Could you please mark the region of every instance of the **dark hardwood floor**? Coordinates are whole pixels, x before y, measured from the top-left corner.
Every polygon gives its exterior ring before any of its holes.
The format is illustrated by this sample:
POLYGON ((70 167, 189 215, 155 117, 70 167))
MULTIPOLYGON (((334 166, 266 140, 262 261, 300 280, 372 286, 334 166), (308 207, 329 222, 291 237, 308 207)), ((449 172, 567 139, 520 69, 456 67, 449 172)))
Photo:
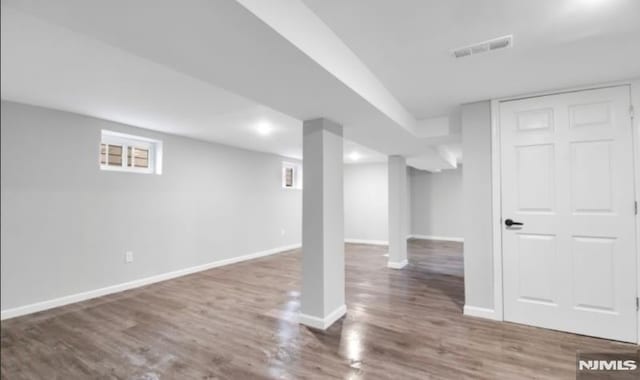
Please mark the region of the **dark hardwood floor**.
POLYGON ((347 316, 323 333, 298 325, 300 253, 296 251, 215 269, 149 286, 3 322, 1 329, 1 379, 83 379, 106 378, 136 379, 226 379, 283 378, 416 379, 435 378, 450 379, 471 378, 476 379, 575 378, 575 356, 578 349, 593 351, 630 350, 637 346, 581 336, 463 316, 464 290, 461 244, 414 240, 409 243, 409 265, 401 271, 386 268, 385 246, 347 245, 347 316))

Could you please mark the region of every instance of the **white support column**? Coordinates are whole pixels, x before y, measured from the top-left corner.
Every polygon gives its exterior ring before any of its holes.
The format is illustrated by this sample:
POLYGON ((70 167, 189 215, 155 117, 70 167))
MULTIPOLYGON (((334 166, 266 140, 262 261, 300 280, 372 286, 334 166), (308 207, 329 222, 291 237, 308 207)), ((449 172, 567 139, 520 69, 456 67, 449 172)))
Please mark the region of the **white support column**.
POLYGON ((407 220, 408 214, 407 172, 406 159, 402 156, 393 155, 388 157, 388 189, 389 203, 388 201, 389 213, 388 217, 389 223, 389 250, 388 267, 396 269, 400 269, 407 265, 407 241, 408 231, 407 220))
POLYGON ((343 183, 343 149, 342 126, 325 119, 316 119, 303 122, 303 128, 303 256, 302 285, 300 323, 318 329, 326 329, 346 313, 345 296, 344 226, 343 183))

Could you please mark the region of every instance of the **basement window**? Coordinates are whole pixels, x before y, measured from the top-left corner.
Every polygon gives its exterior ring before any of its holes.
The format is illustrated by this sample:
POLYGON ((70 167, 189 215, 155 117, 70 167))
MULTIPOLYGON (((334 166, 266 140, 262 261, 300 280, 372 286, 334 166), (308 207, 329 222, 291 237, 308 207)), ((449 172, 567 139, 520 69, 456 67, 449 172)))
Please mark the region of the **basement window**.
POLYGON ((153 174, 161 174, 162 160, 162 142, 158 140, 115 132, 102 129, 99 159, 100 169, 111 171, 120 171, 153 174))
POLYGON ((301 165, 295 163, 283 162, 282 165, 282 187, 292 189, 302 189, 302 170, 301 165))

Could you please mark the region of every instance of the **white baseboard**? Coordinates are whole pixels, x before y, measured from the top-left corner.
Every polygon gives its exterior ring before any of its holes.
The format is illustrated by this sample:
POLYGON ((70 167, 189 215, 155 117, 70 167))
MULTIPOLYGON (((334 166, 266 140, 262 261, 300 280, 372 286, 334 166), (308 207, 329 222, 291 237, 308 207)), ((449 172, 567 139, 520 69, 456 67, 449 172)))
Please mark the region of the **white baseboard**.
POLYGON ((329 327, 336 321, 346 314, 347 310, 346 305, 342 305, 329 314, 323 318, 317 317, 302 313, 299 314, 299 323, 316 329, 325 330, 329 327))
POLYGON ((464 242, 464 238, 460 237, 445 237, 441 236, 425 235, 410 235, 409 238, 425 240, 436 240, 447 241, 460 242, 464 242))
POLYGON ((496 314, 494 309, 465 305, 463 309, 463 315, 487 319, 494 320, 501 320, 496 314))
POLYGON ((399 262, 395 262, 389 261, 387 264, 388 267, 394 269, 401 269, 405 267, 408 263, 408 260, 406 259, 404 260, 399 262))
POLYGON ((4 320, 66 305, 83 301, 98 297, 144 286, 214 268, 249 260, 271 255, 287 251, 301 247, 301 244, 293 244, 295 245, 284 246, 240 256, 204 264, 157 275, 93 290, 26 305, 0 311, 0 319, 4 320))
POLYGON ((345 243, 359 244, 380 245, 388 245, 388 241, 380 240, 374 240, 358 239, 346 238, 344 239, 345 243))

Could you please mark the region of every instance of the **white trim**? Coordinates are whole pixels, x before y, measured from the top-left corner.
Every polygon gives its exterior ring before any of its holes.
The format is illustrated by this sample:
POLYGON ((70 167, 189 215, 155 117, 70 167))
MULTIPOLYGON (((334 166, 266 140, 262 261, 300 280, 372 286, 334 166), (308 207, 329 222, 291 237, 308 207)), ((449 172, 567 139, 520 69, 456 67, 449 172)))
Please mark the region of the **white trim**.
POLYGON ((281 184, 283 189, 292 190, 301 190, 303 183, 302 174, 303 176, 302 169, 302 165, 299 163, 284 161, 282 163, 282 179, 281 184), (286 169, 292 169, 293 173, 292 184, 294 186, 288 187, 286 185, 286 169))
POLYGON ((408 261, 409 260, 405 259, 399 262, 395 262, 389 261, 387 265, 389 267, 387 268, 397 269, 401 269, 405 267, 408 263, 408 261))
MULTIPOLYGON (((106 163, 102 164, 100 160, 101 152, 98 160, 100 169, 106 171, 126 172, 144 174, 162 174, 162 154, 163 146, 162 141, 141 136, 133 135, 102 129, 100 144, 107 144, 106 159, 106 163), (148 149, 148 168, 139 168, 134 165, 128 166, 128 148, 140 147, 148 149), (108 150, 108 145, 117 145, 122 147, 122 166, 112 166, 108 164, 109 151, 108 150)), ((132 159, 135 159, 133 151, 132 152, 132 159)))
POLYGON ((103 129, 101 132, 102 136, 105 137, 111 141, 117 141, 119 142, 129 140, 135 140, 139 141, 153 144, 161 141, 157 139, 150 138, 137 135, 128 134, 109 130, 103 129))
POLYGON ((492 239, 493 263, 493 299, 494 313, 497 320, 504 320, 503 299, 502 247, 502 225, 501 196, 501 147, 499 123, 500 100, 491 100, 491 170, 492 192, 492 239))
POLYGON ((152 168, 136 168, 130 167, 114 166, 100 165, 100 170, 105 171, 109 171, 126 173, 143 174, 156 174, 152 168))
POLYGON ((156 176, 157 175, 161 175, 162 174, 163 162, 163 142, 159 140, 155 143, 154 159, 155 171, 156 176))
POLYGON ((345 243, 358 244, 381 245, 388 245, 388 241, 382 240, 376 240, 358 239, 346 238, 344 239, 345 243))
POLYGON ((0 319, 4 320, 58 307, 128 290, 179 277, 227 265, 284 252, 301 247, 301 244, 294 244, 275 248, 245 255, 217 261, 144 278, 102 288, 74 294, 31 304, 4 310, 1 311, 0 319))
POLYGON ((323 318, 317 317, 302 313, 299 314, 299 323, 309 327, 322 330, 326 330, 330 326, 339 319, 346 314, 347 310, 346 305, 343 304, 323 318))
POLYGON ((502 321, 502 318, 497 315, 494 309, 472 306, 468 305, 464 305, 463 312, 464 316, 469 316, 487 319, 493 320, 502 321))
POLYGON ((447 241, 460 242, 464 242, 464 238, 460 237, 446 237, 442 236, 424 235, 411 235, 408 237, 413 239, 428 240, 436 240, 447 241))
POLYGON ((585 91, 588 90, 594 90, 614 87, 627 86, 632 85, 632 82, 639 79, 630 79, 626 80, 604 83, 566 88, 558 88, 550 90, 517 95, 513 96, 507 96, 491 100, 500 102, 520 100, 537 97, 562 94, 585 91))
MULTIPOLYGON (((640 202, 640 77, 631 81, 630 88, 631 103, 634 109, 634 114, 632 119, 634 158, 635 174, 635 200, 640 202)), ((636 215, 636 229, 637 279, 637 290, 636 297, 640 296, 640 215, 636 215)), ((637 344, 640 345, 640 312, 638 312, 637 319, 637 344)))
MULTIPOLYGON (((499 116, 499 104, 502 102, 556 94, 622 86, 629 86, 631 90, 631 100, 637 116, 640 108, 640 100, 632 98, 634 93, 639 93, 640 79, 636 79, 563 89, 559 89, 529 94, 492 99, 491 104, 492 182, 493 235, 492 239, 494 268, 494 310, 495 320, 504 320, 503 291, 502 242, 501 199, 500 140, 498 114, 499 116)), ((633 145, 634 155, 636 194, 636 200, 640 201, 640 147, 635 144, 633 145)), ((637 282, 637 296, 640 296, 640 216, 636 216, 636 246, 638 259, 637 282)), ((635 141, 640 142, 638 127, 638 122, 633 125, 635 136, 635 141)), ((640 346, 640 312, 638 312, 637 342, 640 346)), ((471 310, 469 315, 482 309, 469 306, 471 310)), ((465 315, 467 307, 465 305, 465 315)))

